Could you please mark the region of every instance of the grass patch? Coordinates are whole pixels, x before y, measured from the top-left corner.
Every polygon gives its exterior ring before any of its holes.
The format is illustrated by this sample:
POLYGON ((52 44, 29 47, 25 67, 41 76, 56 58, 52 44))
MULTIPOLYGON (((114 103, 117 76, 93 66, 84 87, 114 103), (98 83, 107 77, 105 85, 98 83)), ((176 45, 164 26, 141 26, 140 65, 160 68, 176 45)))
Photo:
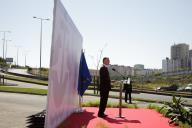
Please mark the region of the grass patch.
MULTIPOLYGON (((92 101, 84 102, 82 105, 82 107, 99 107, 99 102, 101 101, 97 100, 94 100, 96 101, 92 101)), ((137 104, 127 104, 123 103, 122 106, 122 108, 138 108, 137 104)), ((107 105, 108 108, 118 108, 119 107, 119 103, 114 103, 108 102, 107 105)))
MULTIPOLYGON (((128 104, 122 103, 122 108, 138 108, 137 104, 128 104)), ((107 107, 112 108, 119 108, 119 106, 120 108, 119 103, 112 103, 110 101, 107 105, 107 107)))
POLYGON ((83 102, 82 107, 98 107, 99 106, 99 102, 100 101, 97 100, 93 101, 83 102))
POLYGON ((109 128, 106 124, 102 122, 98 122, 95 127, 96 128, 109 128))
POLYGON ((162 114, 165 116, 165 114, 166 114, 168 110, 166 108, 162 108, 161 106, 154 104, 149 104, 147 107, 147 109, 153 109, 162 114))
MULTIPOLYGON (((152 103, 159 103, 163 104, 166 102, 162 101, 152 100, 148 99, 136 98, 132 98, 132 100, 139 101, 147 102, 152 103)), ((85 95, 96 96, 100 96, 97 94, 95 94, 87 92, 86 91, 85 95)), ((119 96, 111 95, 109 95, 109 98, 119 99, 119 96)), ((124 96, 121 98, 124 99, 124 96)))
POLYGON ((21 93, 30 94, 43 95, 47 95, 47 90, 46 89, 42 89, 28 88, 21 88, 15 87, 5 86, 1 86, 0 84, 0 91, 6 92, 21 93))
POLYGON ((188 125, 190 124, 179 122, 179 127, 182 128, 191 128, 192 126, 188 125))
POLYGON ((48 85, 48 81, 39 80, 25 77, 21 77, 8 75, 5 75, 5 79, 19 81, 30 83, 32 83, 42 85, 46 85, 47 86, 48 85))
MULTIPOLYGON (((100 121, 100 122, 97 123, 94 128, 109 128, 105 123, 100 121)), ((86 126, 82 126, 81 128, 86 128, 86 126)), ((128 126, 124 126, 123 128, 128 128, 128 126)))

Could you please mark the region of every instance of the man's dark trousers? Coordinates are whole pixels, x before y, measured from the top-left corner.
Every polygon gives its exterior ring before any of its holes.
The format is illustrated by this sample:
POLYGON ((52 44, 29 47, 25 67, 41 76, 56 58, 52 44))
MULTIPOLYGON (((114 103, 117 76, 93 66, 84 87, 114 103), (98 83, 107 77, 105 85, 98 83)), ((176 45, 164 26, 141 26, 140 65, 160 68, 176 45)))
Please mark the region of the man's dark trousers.
POLYGON ((129 103, 132 103, 131 98, 132 100, 131 96, 131 92, 127 90, 125 90, 125 102, 127 102, 127 98, 128 100, 127 95, 129 95, 129 103))
POLYGON ((98 115, 102 116, 103 115, 107 104, 109 92, 109 90, 100 90, 100 103, 98 115))

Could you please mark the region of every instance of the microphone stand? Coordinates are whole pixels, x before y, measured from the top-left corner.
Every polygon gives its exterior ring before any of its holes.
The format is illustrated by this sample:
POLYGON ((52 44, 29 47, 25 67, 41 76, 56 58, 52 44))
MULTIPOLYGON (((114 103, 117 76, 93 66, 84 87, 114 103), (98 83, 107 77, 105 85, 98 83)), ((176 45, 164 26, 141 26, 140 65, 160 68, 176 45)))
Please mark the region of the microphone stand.
MULTIPOLYGON (((118 114, 117 118, 126 118, 122 116, 122 85, 123 85, 121 82, 120 87, 119 100, 119 116, 118 114)), ((120 75, 121 75, 124 80, 127 78, 115 69, 113 67, 112 70, 120 75)))
POLYGON ((122 76, 123 79, 126 79, 126 77, 115 69, 113 67, 112 69, 113 71, 117 73, 121 76, 122 76))

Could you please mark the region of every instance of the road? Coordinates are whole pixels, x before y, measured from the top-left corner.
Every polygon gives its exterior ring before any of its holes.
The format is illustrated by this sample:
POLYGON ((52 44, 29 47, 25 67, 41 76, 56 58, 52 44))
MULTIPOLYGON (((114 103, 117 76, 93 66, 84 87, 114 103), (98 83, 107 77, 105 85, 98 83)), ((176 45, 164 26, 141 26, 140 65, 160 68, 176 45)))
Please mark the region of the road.
POLYGON ((27 74, 27 69, 17 69, 12 68, 8 69, 8 72, 16 73, 26 75, 32 75, 28 73, 27 74))
POLYGON ((35 114, 42 111, 46 106, 46 96, 28 95, 24 94, 8 93, 0 92, 0 128, 23 128, 27 126, 26 121, 28 116, 35 114))
MULTIPOLYGON (((154 100, 161 101, 171 102, 172 100, 172 96, 159 95, 151 94, 143 93, 138 94, 140 95, 136 94, 133 94, 133 97, 137 98, 148 99, 154 100)), ((187 101, 185 103, 192 105, 192 98, 182 98, 184 97, 180 98, 185 101, 187 101)))
MULTIPOLYGON (((143 93, 133 93, 132 96, 134 98, 149 99, 149 100, 164 101, 171 102, 172 100, 172 96, 160 95, 153 94, 143 93)), ((49 87, 45 86, 44 86, 36 84, 27 83, 23 82, 20 82, 9 80, 4 81, 10 84, 15 85, 17 86, 15 87, 31 88, 47 89, 49 87)), ((182 98, 182 100, 186 101, 185 103, 192 105, 192 98, 182 98)), ((110 92, 110 95, 114 95, 119 96, 119 92, 110 92)), ((87 90, 87 92, 92 93, 93 93, 93 90, 87 90)), ((123 95, 124 97, 124 92, 123 95)))
MULTIPOLYGON (((171 102, 172 100, 172 96, 159 95, 153 94, 141 93, 139 94, 132 94, 133 98, 139 98, 152 100, 163 101, 171 102)), ((35 84, 32 84, 20 82, 8 81, 9 82, 14 84, 15 82, 18 86, 19 87, 35 88, 47 89, 47 86, 43 86, 35 84)), ((24 74, 27 72, 25 69, 10 69, 9 71, 17 73, 24 74)), ((191 104, 192 106, 192 98, 182 98, 182 100, 186 101, 187 104, 191 104)), ((119 95, 119 93, 117 92, 110 92, 111 95, 119 95)), ((94 91, 90 91, 90 90, 87 92, 92 92, 94 91)), ((123 95, 124 97, 124 94, 123 95)))

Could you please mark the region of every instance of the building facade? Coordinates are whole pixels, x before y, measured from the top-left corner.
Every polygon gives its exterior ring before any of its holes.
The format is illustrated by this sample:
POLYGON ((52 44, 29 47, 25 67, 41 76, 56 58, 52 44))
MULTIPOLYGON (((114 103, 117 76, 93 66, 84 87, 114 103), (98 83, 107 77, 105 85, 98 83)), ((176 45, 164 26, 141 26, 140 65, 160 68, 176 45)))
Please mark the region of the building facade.
POLYGON ((144 65, 142 64, 135 64, 134 67, 134 69, 143 70, 144 70, 144 65))
POLYGON ((131 76, 149 76, 157 73, 161 73, 161 70, 157 69, 144 69, 144 65, 140 64, 137 64, 139 65, 133 67, 120 65, 111 65, 110 67, 110 71, 109 69, 111 77, 112 78, 122 78, 122 76, 128 77, 131 76), (114 68, 116 71, 111 70, 114 68))
POLYGON ((192 69, 192 50, 189 50, 189 45, 184 43, 180 43, 182 44, 175 44, 171 46, 171 56, 170 60, 167 56, 167 58, 162 60, 162 68, 163 72, 175 72, 183 70, 187 70, 192 69))
POLYGON ((182 44, 175 44, 171 46, 171 60, 175 61, 176 62, 178 67, 175 68, 178 69, 184 69, 188 67, 189 63, 189 45, 184 43, 180 43, 182 44))

